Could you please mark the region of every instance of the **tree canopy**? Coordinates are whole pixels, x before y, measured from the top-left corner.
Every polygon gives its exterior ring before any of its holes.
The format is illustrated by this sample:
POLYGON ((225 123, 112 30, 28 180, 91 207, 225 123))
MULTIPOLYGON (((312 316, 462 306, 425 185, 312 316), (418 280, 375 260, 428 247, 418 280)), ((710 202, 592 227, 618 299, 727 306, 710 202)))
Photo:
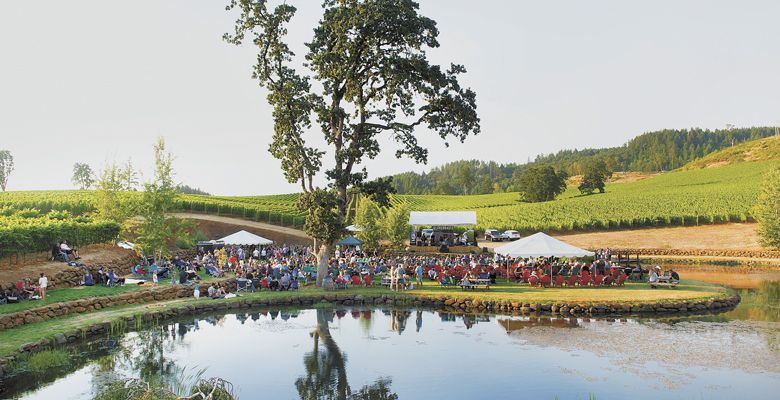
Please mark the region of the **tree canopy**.
POLYGON ((306 44, 305 67, 299 72, 294 61, 295 55, 285 41, 288 23, 297 11, 295 7, 283 3, 271 9, 266 0, 231 0, 226 9, 240 11, 233 33, 224 34, 224 40, 237 45, 249 40, 259 51, 252 75, 267 92, 267 100, 273 108, 274 132, 269 152, 279 160, 286 179, 292 183, 299 183, 303 192, 299 206, 310 215, 304 230, 324 244, 319 253, 321 272, 325 272, 328 249, 343 231, 350 188, 383 204, 392 188, 390 180, 369 180, 363 163, 378 156, 381 150, 380 135, 390 138, 395 144, 395 157, 409 157, 419 163, 427 163, 428 151, 418 143, 419 128, 425 128, 441 137, 447 145, 450 140, 463 141, 480 130, 476 107, 476 93, 460 85, 458 77, 466 71, 462 65, 451 64, 447 69, 429 62, 426 50, 438 47, 436 22, 420 14, 418 3, 408 0, 326 0, 322 2, 323 13, 311 40, 306 44), (312 117, 328 147, 319 148, 308 146, 304 136, 312 126, 312 117), (321 171, 325 154, 332 155, 331 168, 324 171, 328 188, 317 188, 313 178, 321 171))
POLYGON ((73 167, 73 175, 71 179, 72 183, 80 189, 85 190, 91 188, 95 183, 95 179, 94 174, 92 169, 87 163, 82 163, 76 162, 73 167))
POLYGON ((12 154, 7 150, 0 150, 0 188, 2 191, 6 191, 8 180, 10 175, 14 169, 14 160, 12 154))
POLYGON ((760 239, 762 245, 775 248, 780 250, 780 167, 775 167, 766 174, 757 206, 755 208, 755 216, 759 223, 759 227, 758 231, 760 239))
POLYGON ((608 168, 604 160, 596 159, 590 159, 584 166, 582 181, 578 188, 582 194, 591 194, 597 190, 601 193, 604 193, 606 180, 613 174, 608 168))
POLYGON ((526 170, 520 179, 519 183, 523 189, 522 192, 523 200, 530 202, 536 202, 549 201, 553 200, 566 189, 566 174, 562 172, 557 173, 551 166, 534 166, 526 170))

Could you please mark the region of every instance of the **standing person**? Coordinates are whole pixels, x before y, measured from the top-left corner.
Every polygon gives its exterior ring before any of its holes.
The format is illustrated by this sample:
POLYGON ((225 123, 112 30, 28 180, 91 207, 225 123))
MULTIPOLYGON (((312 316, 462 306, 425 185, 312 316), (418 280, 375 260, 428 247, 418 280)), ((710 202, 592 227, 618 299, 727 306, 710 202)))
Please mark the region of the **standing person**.
POLYGON ((158 283, 158 276, 156 271, 152 273, 153 286, 156 286, 158 283))
POLYGON ((397 286, 396 267, 395 263, 394 263, 390 265, 389 275, 390 281, 390 289, 394 291, 395 291, 397 286))
POLYGON ((423 283, 423 270, 422 263, 418 263, 418 264, 415 270, 417 283, 419 287, 422 287, 423 283))
POLYGON ((39 291, 41 299, 45 300, 46 296, 46 290, 48 286, 48 279, 45 275, 44 273, 40 273, 39 284, 39 291))
POLYGON ((194 297, 195 299, 199 299, 200 295, 199 283, 199 279, 196 279, 194 285, 194 297))

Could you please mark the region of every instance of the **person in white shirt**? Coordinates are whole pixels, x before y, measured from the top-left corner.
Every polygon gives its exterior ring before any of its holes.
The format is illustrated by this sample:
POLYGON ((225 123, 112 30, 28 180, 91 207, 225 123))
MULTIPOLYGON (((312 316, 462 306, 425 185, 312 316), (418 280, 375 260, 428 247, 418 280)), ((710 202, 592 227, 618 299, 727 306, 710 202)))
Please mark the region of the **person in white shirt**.
POLYGON ((65 240, 63 240, 60 245, 60 247, 61 251, 67 254, 67 255, 75 257, 76 259, 80 258, 80 257, 77 250, 75 249, 70 248, 65 240))
POLYGON ((651 270, 649 277, 649 282, 652 288, 656 288, 655 287, 654 283, 657 283, 659 278, 658 271, 660 271, 660 266, 656 266, 655 268, 651 270))
POLYGON ((48 286, 48 280, 44 273, 41 273, 40 276, 38 283, 39 283, 39 291, 41 299, 45 300, 46 294, 46 290, 48 286))

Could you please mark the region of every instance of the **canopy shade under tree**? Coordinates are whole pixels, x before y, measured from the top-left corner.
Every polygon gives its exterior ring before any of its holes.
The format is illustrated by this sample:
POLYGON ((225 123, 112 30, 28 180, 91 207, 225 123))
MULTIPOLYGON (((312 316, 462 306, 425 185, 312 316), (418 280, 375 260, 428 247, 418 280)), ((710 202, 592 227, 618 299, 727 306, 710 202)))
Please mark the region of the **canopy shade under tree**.
POLYGON ((254 234, 243 230, 242 230, 235 233, 225 237, 217 240, 222 242, 226 245, 269 245, 273 243, 273 241, 254 234))
POLYGON ((339 246, 358 246, 362 244, 362 242, 358 239, 353 236, 348 236, 342 240, 337 243, 339 246))
POLYGON ((441 211, 429 212, 411 211, 408 225, 417 226, 471 226, 476 225, 476 211, 441 211))
POLYGON ((495 252, 502 255, 514 257, 576 257, 593 256, 594 253, 574 246, 554 238, 544 233, 540 232, 535 234, 496 248, 495 252))

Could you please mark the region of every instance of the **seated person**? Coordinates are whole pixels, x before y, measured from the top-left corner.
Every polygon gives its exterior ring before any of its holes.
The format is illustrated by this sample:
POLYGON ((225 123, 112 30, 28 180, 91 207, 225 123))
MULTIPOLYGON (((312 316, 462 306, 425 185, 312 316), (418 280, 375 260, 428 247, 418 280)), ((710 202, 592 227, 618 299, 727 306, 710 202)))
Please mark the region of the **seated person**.
POLYGON ((289 273, 285 273, 282 277, 280 282, 281 288, 281 290, 287 290, 290 288, 291 282, 291 278, 289 273))
POLYGON ((94 284, 93 278, 91 272, 88 270, 87 270, 84 276, 84 286, 93 286, 94 284))
POLYGON ((103 266, 99 266, 95 278, 96 283, 101 284, 105 283, 107 279, 106 277, 106 273, 104 270, 103 266))
POLYGON ((670 269, 670 276, 672 281, 678 282, 680 281, 680 277, 678 273, 672 269, 670 269))
POLYGON ((60 244, 60 248, 62 252, 66 254, 68 257, 72 257, 76 259, 80 259, 79 253, 78 253, 77 249, 69 247, 66 241, 64 239, 60 244))
POLYGON ((268 286, 270 290, 279 290, 279 281, 275 279, 271 276, 267 276, 266 278, 268 281, 268 286))
POLYGON ((179 274, 179 283, 184 285, 189 284, 188 279, 189 281, 189 276, 187 271, 183 269, 182 269, 179 274))
POLYGON ((649 278, 649 281, 651 284, 656 283, 658 282, 658 278, 659 278, 658 272, 661 270, 660 266, 656 266, 653 270, 651 270, 649 278))

